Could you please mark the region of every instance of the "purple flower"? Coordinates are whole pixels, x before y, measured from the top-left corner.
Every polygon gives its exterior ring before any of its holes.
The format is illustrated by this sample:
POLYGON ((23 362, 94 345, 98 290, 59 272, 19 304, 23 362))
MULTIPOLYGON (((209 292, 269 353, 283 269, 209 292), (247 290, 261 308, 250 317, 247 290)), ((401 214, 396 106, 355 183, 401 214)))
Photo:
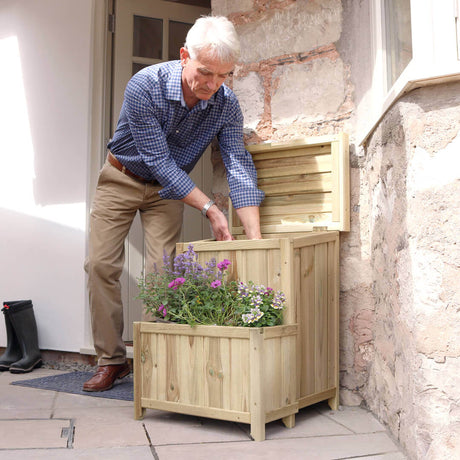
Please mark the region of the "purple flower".
POLYGON ((216 280, 211 283, 211 288, 215 289, 219 287, 222 284, 220 280, 216 280))
POLYGON ((164 318, 167 314, 167 310, 166 307, 162 304, 161 304, 158 309, 158 310, 163 316, 164 318))
POLYGON ((168 286, 170 288, 177 290, 179 286, 180 286, 185 283, 185 278, 179 277, 169 283, 168 286))
POLYGON ((227 269, 230 264, 231 266, 231 261, 227 260, 229 259, 224 259, 224 260, 218 263, 217 266, 220 271, 223 271, 227 269))

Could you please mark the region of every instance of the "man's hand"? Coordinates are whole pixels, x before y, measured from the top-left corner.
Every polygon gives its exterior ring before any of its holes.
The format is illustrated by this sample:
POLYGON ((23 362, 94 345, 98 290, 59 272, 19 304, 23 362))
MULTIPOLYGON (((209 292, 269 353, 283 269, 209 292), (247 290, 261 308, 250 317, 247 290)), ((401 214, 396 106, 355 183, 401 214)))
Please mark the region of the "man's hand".
MULTIPOLYGON (((225 241, 232 240, 233 238, 229 230, 227 220, 224 214, 220 210, 215 204, 209 208, 207 212, 207 216, 210 221, 213 233, 215 237, 218 241, 225 241)), ((196 187, 185 197, 181 201, 201 211, 209 199, 202 191, 196 187)))
POLYGON ((207 212, 207 216, 211 224, 212 230, 215 237, 217 241, 226 241, 233 240, 233 238, 228 227, 228 223, 226 218, 224 214, 220 211, 218 207, 214 204, 207 212))
MULTIPOLYGON (((261 239, 259 211, 259 207, 255 206, 249 206, 236 209, 237 214, 243 225, 247 239, 261 239)), ((207 211, 207 216, 210 221, 214 237, 219 241, 228 241, 234 239, 229 231, 227 219, 224 215, 214 203, 207 211)), ((201 191, 196 186, 182 201, 191 206, 201 211, 205 205, 209 202, 209 198, 201 191)))

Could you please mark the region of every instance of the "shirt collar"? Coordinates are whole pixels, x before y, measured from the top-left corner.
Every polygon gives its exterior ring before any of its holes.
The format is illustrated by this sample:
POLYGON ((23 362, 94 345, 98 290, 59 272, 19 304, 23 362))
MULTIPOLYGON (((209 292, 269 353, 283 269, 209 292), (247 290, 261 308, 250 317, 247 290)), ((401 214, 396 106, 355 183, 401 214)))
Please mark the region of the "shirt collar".
MULTIPOLYGON (((183 107, 187 108, 183 94, 181 81, 182 71, 182 67, 180 61, 176 61, 172 71, 171 76, 167 82, 166 87, 166 98, 170 100, 180 101, 180 102, 183 107)), ((209 104, 214 104, 215 100, 216 94, 213 94, 209 100, 200 100, 198 107, 202 110, 206 109, 209 104)))

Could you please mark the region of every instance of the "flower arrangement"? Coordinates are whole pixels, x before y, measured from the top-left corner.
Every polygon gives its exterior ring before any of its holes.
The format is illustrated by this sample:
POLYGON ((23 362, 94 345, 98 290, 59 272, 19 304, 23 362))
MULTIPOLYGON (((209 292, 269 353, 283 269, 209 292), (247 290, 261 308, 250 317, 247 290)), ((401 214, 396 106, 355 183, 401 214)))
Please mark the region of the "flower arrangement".
POLYGON ((138 298, 142 300, 147 311, 157 318, 182 324, 197 325, 211 325, 257 327, 273 326, 282 324, 282 312, 284 308, 285 296, 281 291, 275 291, 269 287, 236 281, 226 281, 227 270, 231 263, 227 258, 218 263, 213 258, 203 267, 197 262, 198 256, 194 251, 193 245, 189 245, 187 252, 176 256, 172 262, 166 254, 163 258, 163 269, 154 271, 139 279, 138 284, 140 291, 138 298))

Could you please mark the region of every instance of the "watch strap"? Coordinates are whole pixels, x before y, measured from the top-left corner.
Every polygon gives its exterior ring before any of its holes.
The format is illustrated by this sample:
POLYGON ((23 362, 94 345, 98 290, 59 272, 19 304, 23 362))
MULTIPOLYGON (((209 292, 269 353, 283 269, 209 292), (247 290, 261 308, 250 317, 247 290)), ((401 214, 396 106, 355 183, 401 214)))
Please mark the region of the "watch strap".
POLYGON ((212 200, 210 200, 204 205, 201 211, 202 215, 205 217, 207 217, 207 212, 211 206, 212 206, 216 203, 212 200))

